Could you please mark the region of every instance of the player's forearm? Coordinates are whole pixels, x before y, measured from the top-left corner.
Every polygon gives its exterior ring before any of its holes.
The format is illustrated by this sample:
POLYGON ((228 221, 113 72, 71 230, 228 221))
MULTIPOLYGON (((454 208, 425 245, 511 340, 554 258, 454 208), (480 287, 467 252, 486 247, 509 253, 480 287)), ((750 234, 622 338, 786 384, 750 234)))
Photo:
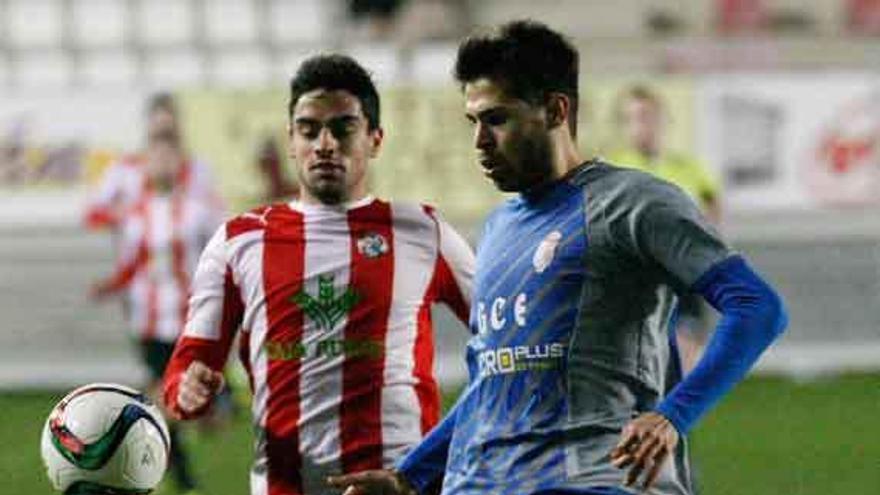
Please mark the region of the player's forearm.
POLYGON ((715 266, 698 281, 695 287, 722 315, 720 320, 703 356, 689 375, 671 391, 656 410, 667 417, 682 434, 686 434, 702 415, 707 411, 727 392, 746 375, 762 353, 783 330, 788 321, 780 296, 738 257, 732 257, 715 266))
POLYGON ((88 229, 97 230, 105 228, 111 229, 119 225, 119 217, 110 207, 96 206, 87 210, 83 218, 83 223, 88 229))
POLYGON ((149 260, 149 255, 145 244, 140 244, 133 258, 122 261, 111 276, 106 279, 102 283, 108 292, 117 292, 127 287, 131 284, 135 277, 147 264, 149 260))
POLYGON ((220 342, 204 339, 189 337, 184 335, 178 340, 163 377, 163 400, 167 409, 178 419, 190 419, 198 417, 205 413, 210 408, 210 403, 194 411, 184 411, 178 401, 181 381, 190 364, 196 361, 200 361, 208 365, 211 369, 218 371, 223 370, 227 349, 220 348, 220 342))

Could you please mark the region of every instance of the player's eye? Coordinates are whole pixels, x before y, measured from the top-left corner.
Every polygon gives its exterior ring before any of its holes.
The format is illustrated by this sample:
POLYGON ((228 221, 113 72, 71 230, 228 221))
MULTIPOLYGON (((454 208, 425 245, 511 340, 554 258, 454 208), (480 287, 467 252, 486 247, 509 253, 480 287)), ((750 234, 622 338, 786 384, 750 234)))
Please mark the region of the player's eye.
POLYGON ((298 122, 295 127, 297 134, 307 139, 316 139, 320 131, 321 126, 314 122, 298 122))
POLYGON ((501 111, 491 111, 493 112, 488 112, 482 116, 481 120, 487 125, 495 127, 496 126, 500 126, 506 123, 509 119, 508 113, 501 111))
POLYGON ((335 121, 328 122, 328 127, 333 137, 339 140, 345 139, 356 133, 358 126, 358 122, 354 120, 347 120, 335 121))

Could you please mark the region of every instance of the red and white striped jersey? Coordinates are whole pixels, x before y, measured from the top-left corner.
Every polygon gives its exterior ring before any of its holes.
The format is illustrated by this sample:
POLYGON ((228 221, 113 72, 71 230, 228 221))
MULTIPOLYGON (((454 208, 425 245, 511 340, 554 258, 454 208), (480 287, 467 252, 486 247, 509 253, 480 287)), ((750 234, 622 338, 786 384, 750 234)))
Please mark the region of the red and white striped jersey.
POLYGON ((194 280, 188 320, 165 376, 165 401, 178 415, 177 387, 183 372, 193 360, 201 360, 216 370, 221 370, 237 329, 241 327, 240 352, 253 387, 253 418, 258 436, 256 458, 251 477, 252 495, 326 494, 325 476, 390 466, 439 420, 439 393, 433 374, 432 302, 445 302, 466 323, 475 260, 470 246, 429 207, 386 202, 369 197, 346 206, 308 205, 296 202, 265 207, 233 219, 215 234, 203 253, 194 280))
MULTIPOLYGON (((87 203, 84 220, 87 227, 95 229, 108 227, 115 228, 138 202, 147 186, 148 179, 145 172, 145 157, 137 153, 123 157, 109 166, 103 174, 100 182, 90 196, 87 203)), ((196 159, 191 159, 182 164, 175 178, 175 189, 182 191, 188 196, 200 202, 215 203, 215 208, 223 209, 222 201, 215 189, 213 177, 210 168, 206 163, 196 159)))
POLYGON ((190 280, 202 250, 222 219, 223 212, 217 209, 214 203, 206 203, 180 193, 164 195, 155 194, 148 187, 117 224, 119 235, 117 239, 118 259, 115 271, 105 283, 112 290, 126 290, 128 323, 141 339, 174 343, 180 334, 186 317, 190 292, 190 280))

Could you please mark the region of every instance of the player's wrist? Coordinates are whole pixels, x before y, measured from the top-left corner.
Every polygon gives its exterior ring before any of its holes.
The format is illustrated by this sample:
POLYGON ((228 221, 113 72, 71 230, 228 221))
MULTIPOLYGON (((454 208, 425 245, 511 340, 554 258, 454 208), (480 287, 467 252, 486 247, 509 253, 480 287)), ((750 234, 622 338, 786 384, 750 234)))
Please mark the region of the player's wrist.
POLYGON ((398 470, 393 470, 392 473, 395 478, 399 494, 406 495, 418 495, 418 492, 414 484, 408 479, 404 473, 398 470))
POLYGON ((679 416, 671 405, 665 403, 661 403, 652 411, 661 417, 671 424, 676 431, 680 436, 684 436, 687 431, 687 427, 684 423, 683 419, 679 416))

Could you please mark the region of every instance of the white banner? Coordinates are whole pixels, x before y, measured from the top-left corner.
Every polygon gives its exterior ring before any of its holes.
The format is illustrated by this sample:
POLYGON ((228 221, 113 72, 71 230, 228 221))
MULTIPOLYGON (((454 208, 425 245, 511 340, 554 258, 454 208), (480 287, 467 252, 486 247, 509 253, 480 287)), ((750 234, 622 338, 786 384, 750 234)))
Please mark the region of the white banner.
POLYGON ((749 74, 711 76, 700 79, 696 93, 697 146, 699 152, 724 180, 724 196, 727 209, 735 210, 798 209, 880 204, 880 77, 873 74, 830 74, 814 73, 801 75, 771 75, 749 74))
POLYGON ((145 91, 132 88, 115 90, 85 90, 31 91, 25 90, 0 94, 0 188, 38 185, 65 186, 82 183, 100 170, 117 153, 134 149, 140 144, 144 131, 144 104, 147 95, 145 91))

